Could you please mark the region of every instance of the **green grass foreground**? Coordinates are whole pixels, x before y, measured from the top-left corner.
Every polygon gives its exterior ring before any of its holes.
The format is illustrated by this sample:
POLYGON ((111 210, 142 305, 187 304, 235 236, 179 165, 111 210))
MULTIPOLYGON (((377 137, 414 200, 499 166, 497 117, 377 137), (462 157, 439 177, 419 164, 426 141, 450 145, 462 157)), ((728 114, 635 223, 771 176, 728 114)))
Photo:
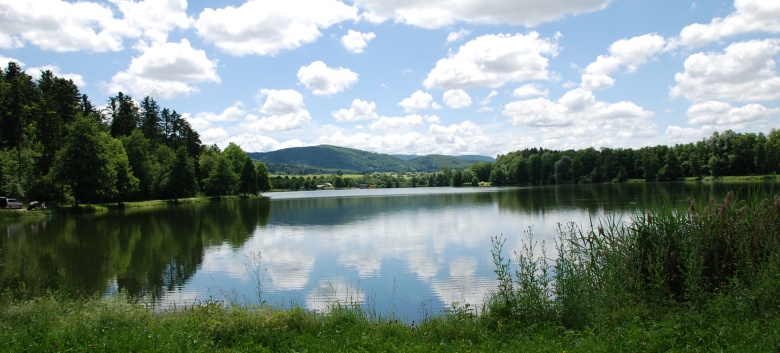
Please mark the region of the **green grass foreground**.
POLYGON ((395 321, 369 319, 358 310, 341 307, 328 314, 314 314, 301 309, 281 310, 245 307, 234 308, 212 303, 171 311, 157 312, 119 298, 68 301, 52 296, 3 305, 0 320, 0 351, 11 352, 337 352, 599 352, 688 350, 692 351, 775 352, 780 334, 780 322, 776 312, 757 315, 746 313, 742 297, 719 298, 702 310, 671 306, 659 312, 648 306, 628 306, 585 328, 568 329, 560 325, 546 324, 521 327, 511 322, 491 321, 463 313, 451 312, 413 326, 395 321))
POLYGON ((562 224, 554 245, 555 256, 547 256, 548 245, 535 241, 529 229, 521 249, 517 249, 510 260, 504 252, 505 237, 494 237, 492 254, 499 286, 482 308, 454 305, 449 311, 412 325, 367 313, 357 306, 335 304, 328 313, 315 313, 299 308, 283 310, 265 306, 233 305, 218 300, 168 311, 155 311, 119 294, 109 299, 73 299, 61 292, 33 299, 17 299, 10 288, 0 298, 0 350, 10 352, 145 352, 574 352, 677 351, 778 352, 780 343, 780 197, 750 195, 744 200, 730 192, 724 199, 693 203, 685 210, 673 210, 663 207, 637 214, 628 220, 606 219, 588 229, 572 224, 562 224))

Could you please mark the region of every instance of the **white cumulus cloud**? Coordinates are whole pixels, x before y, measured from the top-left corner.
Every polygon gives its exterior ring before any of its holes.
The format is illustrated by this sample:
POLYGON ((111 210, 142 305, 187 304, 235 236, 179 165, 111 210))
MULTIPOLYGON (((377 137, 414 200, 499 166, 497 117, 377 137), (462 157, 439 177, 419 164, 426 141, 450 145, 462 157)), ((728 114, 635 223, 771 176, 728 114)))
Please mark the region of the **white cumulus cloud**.
POLYGON ((463 22, 481 24, 506 24, 532 26, 561 18, 568 15, 600 10, 606 7, 612 0, 581 0, 577 1, 563 0, 525 0, 503 1, 479 0, 437 0, 419 1, 397 0, 355 0, 356 4, 366 11, 365 17, 376 23, 390 18, 397 22, 424 28, 439 28, 449 26, 457 22, 463 22))
POLYGON ((706 101, 693 104, 687 111, 688 119, 688 123, 709 126, 715 126, 717 130, 736 129, 752 129, 774 127, 772 122, 777 123, 780 116, 780 109, 776 108, 768 108, 760 104, 753 103, 738 107, 733 106, 728 103, 717 101, 706 101))
POLYGON ((26 41, 45 50, 61 52, 67 52, 84 50, 97 52, 118 51, 123 48, 122 41, 123 37, 133 33, 121 21, 115 18, 112 10, 107 6, 93 2, 71 2, 60 0, 38 0, 34 1, 0 0, 0 44, 4 48, 17 48, 23 46, 26 41))
POLYGON ((321 61, 314 61, 310 65, 301 67, 297 74, 298 79, 306 88, 310 90, 316 95, 332 95, 343 91, 354 85, 358 80, 358 74, 346 68, 331 68, 321 61))
POLYGON ((780 2, 772 0, 734 0, 735 11, 731 14, 724 18, 715 18, 708 24, 702 24, 698 23, 687 26, 680 31, 680 41, 687 46, 699 46, 725 38, 748 33, 780 33, 780 2))
POLYGON ((425 117, 415 114, 401 117, 381 117, 370 124, 369 129, 374 130, 394 130, 403 129, 411 127, 415 127, 423 125, 425 117))
POLYGON ((458 109, 470 106, 472 103, 472 98, 468 94, 468 93, 461 89, 446 90, 443 95, 443 100, 447 106, 453 109, 458 109))
MULTIPOLYGON (((67 80, 71 80, 77 87, 82 88, 86 86, 86 83, 82 75, 73 73, 60 73, 61 67, 54 65, 44 65, 44 66, 26 69, 25 72, 31 76, 35 79, 39 78, 42 72, 47 71, 51 71, 54 76, 57 77, 63 78, 67 80)), ((0 63, 7 63, 7 61, 2 61, 2 58, 0 58, 0 63)))
POLYGON ((409 97, 402 100, 399 105, 403 107, 406 112, 417 112, 421 110, 425 110, 432 109, 436 110, 441 109, 441 106, 435 102, 431 94, 423 91, 417 90, 409 97))
POLYGON ((767 39, 733 43, 728 46, 723 53, 697 53, 690 56, 684 62, 685 71, 675 74, 676 85, 669 91, 672 97, 682 96, 692 101, 703 101, 712 100, 746 102, 767 101, 780 99, 780 77, 777 72, 775 57, 780 51, 780 39, 767 39))
POLYGON ((457 31, 453 31, 448 34, 447 39, 446 37, 447 42, 455 42, 460 40, 466 37, 471 34, 471 31, 462 28, 457 31))
POLYGON ((520 34, 512 35, 499 34, 481 36, 470 41, 461 46, 456 53, 438 61, 435 66, 428 74, 424 82, 426 88, 454 89, 476 87, 499 87, 509 82, 518 82, 528 80, 548 80, 551 74, 548 72, 549 58, 556 56, 559 50, 557 39, 541 39, 536 31, 525 35, 520 34))
POLYGON ((373 120, 378 118, 378 114, 375 112, 376 108, 376 104, 373 102, 369 102, 357 99, 355 99, 349 109, 341 109, 332 113, 332 115, 337 122, 352 122, 366 120, 373 120))
POLYGON ((279 131, 284 131, 297 129, 311 122, 311 116, 308 110, 305 109, 303 97, 300 93, 294 90, 282 90, 262 89, 257 98, 264 101, 259 111, 265 116, 260 117, 249 115, 247 123, 241 124, 246 130, 256 132, 279 131))
POLYGON ((242 108, 243 104, 238 102, 233 105, 225 109, 221 113, 205 112, 198 113, 192 118, 188 119, 193 126, 197 129, 199 127, 207 127, 214 123, 221 123, 238 121, 247 115, 247 112, 242 108))
POLYGON ((149 47, 140 47, 141 55, 133 58, 127 70, 117 73, 112 79, 108 87, 108 92, 126 91, 138 96, 149 96, 170 99, 178 96, 191 94, 200 90, 194 84, 206 82, 220 83, 220 78, 216 71, 216 61, 207 58, 205 51, 192 48, 188 40, 182 39, 181 43, 173 43, 155 44, 149 47))
POLYGON ((376 37, 375 33, 371 32, 367 33, 356 31, 350 29, 341 39, 341 42, 345 49, 351 53, 360 54, 358 53, 363 53, 369 42, 376 37))
POLYGON ((142 36, 156 43, 164 43, 168 41, 168 33, 176 28, 187 29, 192 25, 193 19, 188 16, 186 12, 187 8, 187 0, 145 0, 141 1, 129 0, 109 0, 119 8, 123 15, 123 22, 126 27, 135 32, 135 36, 142 36))
POLYGON ((601 55, 592 63, 586 67, 582 76, 582 87, 589 90, 594 89, 604 89, 612 87, 615 81, 609 75, 624 68, 626 72, 633 72, 643 65, 651 58, 664 49, 666 41, 662 36, 655 34, 646 34, 641 36, 616 41, 609 47, 609 55, 601 55))
POLYGON ((517 88, 513 91, 512 96, 522 98, 526 97, 541 96, 545 96, 549 95, 549 90, 536 83, 529 83, 531 84, 526 84, 517 88))
POLYGON ((291 50, 315 41, 322 36, 321 29, 325 29, 344 21, 358 19, 357 8, 336 0, 320 0, 316 1, 296 0, 275 1, 257 0, 250 0, 237 7, 230 6, 216 9, 207 8, 199 16, 195 24, 199 35, 206 41, 235 56, 256 55, 275 55, 283 51, 291 50))
POLYGON ((0 0, 0 48, 18 48, 30 43, 43 49, 57 52, 90 51, 95 52, 118 51, 124 49, 123 40, 127 38, 143 38, 154 43, 166 43, 169 32, 177 28, 186 29, 191 26, 193 20, 186 15, 187 4, 186 0, 145 0, 141 1, 123 0, 108 0, 119 10, 116 14, 110 5, 93 1, 39 0, 32 1, 0 0))
POLYGON ((651 137, 657 135, 656 126, 650 119, 654 114, 631 102, 624 101, 613 103, 598 101, 592 93, 579 87, 566 93, 555 102, 543 97, 517 101, 506 104, 502 113, 511 119, 512 125, 530 128, 541 128, 541 136, 548 139, 553 138, 560 139, 559 144, 569 146, 582 146, 582 139, 608 145, 619 145, 627 139, 641 137, 651 137))

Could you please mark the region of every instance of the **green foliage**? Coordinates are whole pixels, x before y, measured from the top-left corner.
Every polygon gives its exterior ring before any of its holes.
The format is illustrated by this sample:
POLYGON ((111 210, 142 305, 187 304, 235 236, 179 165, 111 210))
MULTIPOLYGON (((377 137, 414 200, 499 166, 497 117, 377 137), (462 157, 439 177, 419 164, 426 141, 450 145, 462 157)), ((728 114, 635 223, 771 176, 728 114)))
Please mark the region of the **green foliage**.
POLYGON ((112 136, 115 137, 127 136, 131 134, 134 129, 139 125, 140 119, 139 107, 134 103, 133 98, 120 92, 119 92, 117 96, 109 98, 108 104, 110 123, 110 131, 112 136))
POLYGON ((267 168, 266 167, 265 163, 261 162, 257 162, 255 165, 257 180, 258 190, 261 192, 266 192, 271 190, 273 186, 272 186, 267 168))
POLYGON ((187 153, 186 147, 182 146, 177 150, 175 159, 169 170, 166 174, 165 181, 161 183, 162 187, 167 192, 169 196, 176 199, 194 196, 197 189, 197 184, 194 165, 193 161, 189 157, 187 153))
POLYGON ((251 194, 256 195, 258 192, 258 177, 253 163, 250 159, 245 157, 243 166, 241 170, 239 186, 238 192, 245 194, 251 194))
POLYGON ((129 197, 129 199, 147 199, 153 196, 153 181, 155 165, 151 153, 152 149, 150 140, 144 138, 143 133, 139 130, 134 130, 132 135, 120 138, 126 152, 128 161, 133 174, 138 180, 138 190, 136 194, 129 197))
POLYGON ((139 179, 135 177, 130 165, 128 157, 121 141, 112 138, 108 138, 104 143, 110 156, 110 167, 113 168, 116 174, 116 187, 117 193, 116 197, 120 200, 127 200, 132 194, 137 192, 139 188, 139 179))
POLYGON ((239 177, 233 170, 231 162, 226 156, 221 155, 216 158, 216 163, 209 175, 204 181, 204 191, 208 197, 209 196, 232 195, 235 190, 237 189, 239 181, 239 177))
POLYGON ((554 163, 554 174, 556 183, 566 183, 571 181, 571 175, 572 159, 568 156, 564 156, 554 163))
POLYGON ((63 148, 59 151, 52 171, 54 179, 68 186, 76 202, 76 206, 80 202, 95 202, 111 198, 117 194, 117 180, 116 169, 112 168, 111 155, 107 147, 106 143, 111 137, 100 131, 97 122, 91 119, 82 117, 76 120, 72 126, 63 148))
POLYGON ((232 142, 231 141, 222 153, 222 155, 226 157, 229 162, 234 173, 240 176, 245 164, 245 160, 249 159, 244 151, 239 146, 232 142))
POLYGON ((328 173, 337 174, 339 170, 361 174, 377 172, 435 172, 443 166, 448 166, 458 169, 465 169, 486 157, 465 156, 459 157, 438 155, 418 156, 407 156, 403 159, 396 156, 327 145, 309 147, 289 148, 271 152, 259 153, 247 153, 250 158, 265 162, 271 173, 280 174, 302 175, 328 173))

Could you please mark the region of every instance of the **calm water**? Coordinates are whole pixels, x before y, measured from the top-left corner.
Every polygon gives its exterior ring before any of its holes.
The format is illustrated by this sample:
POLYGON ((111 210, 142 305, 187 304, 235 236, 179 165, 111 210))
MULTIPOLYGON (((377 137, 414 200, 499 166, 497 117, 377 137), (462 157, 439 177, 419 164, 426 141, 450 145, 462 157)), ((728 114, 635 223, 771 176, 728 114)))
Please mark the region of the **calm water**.
POLYGON ((122 290, 162 307, 190 304, 211 299, 256 303, 263 301, 276 306, 300 305, 313 310, 325 310, 334 301, 357 303, 378 314, 396 316, 410 321, 441 312, 453 303, 480 304, 496 284, 490 252, 492 236, 502 235, 507 238, 506 250, 519 250, 529 228, 537 241, 545 240, 551 250, 558 223, 575 222, 585 225, 607 215, 632 214, 659 197, 684 207, 690 198, 722 198, 726 190, 746 190, 758 187, 771 188, 773 184, 677 184, 580 185, 525 188, 439 188, 387 189, 268 193, 268 199, 228 201, 85 216, 53 216, 45 220, 0 224, 0 287, 7 288, 23 284, 30 295, 63 286, 83 294, 108 294, 122 290))

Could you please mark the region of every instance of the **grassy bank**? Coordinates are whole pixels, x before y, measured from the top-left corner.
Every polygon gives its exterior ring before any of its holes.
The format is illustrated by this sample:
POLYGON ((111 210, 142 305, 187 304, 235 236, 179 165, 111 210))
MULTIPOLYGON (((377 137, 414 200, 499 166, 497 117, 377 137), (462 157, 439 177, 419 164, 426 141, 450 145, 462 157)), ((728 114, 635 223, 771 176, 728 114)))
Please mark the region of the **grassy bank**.
POLYGON ((689 350, 694 351, 772 352, 777 349, 780 320, 769 315, 746 315, 733 302, 742 299, 722 297, 700 311, 678 306, 660 313, 643 306, 627 306, 607 320, 576 330, 557 325, 545 324, 521 327, 511 322, 498 322, 494 325, 482 318, 452 312, 412 326, 389 320, 369 319, 359 311, 341 307, 326 315, 316 315, 301 309, 282 311, 259 308, 231 308, 215 303, 157 313, 119 298, 104 300, 70 301, 47 297, 31 301, 4 305, 0 319, 0 339, 4 343, 0 351, 11 352, 147 351, 164 352, 260 352, 264 351, 313 352, 361 351, 370 352, 504 352, 508 351, 553 352, 592 352, 689 350))
POLYGON ((263 196, 240 196, 233 195, 229 196, 207 197, 200 197, 160 200, 136 201, 117 203, 93 204, 84 204, 77 207, 70 205, 57 206, 54 212, 58 214, 75 214, 96 213, 105 212, 111 210, 120 210, 165 207, 186 204, 209 202, 228 200, 235 200, 243 198, 248 198, 261 197, 263 196))
POLYGON ((334 352, 338 351, 479 352, 529 351, 536 352, 689 351, 776 352, 780 347, 780 214, 780 196, 730 194, 723 199, 692 202, 687 209, 673 210, 662 205, 623 219, 605 219, 591 226, 561 224, 555 244, 537 243, 529 230, 524 245, 510 256, 504 249, 504 237, 494 237, 492 254, 499 285, 485 306, 476 311, 473 307, 455 305, 448 311, 411 325, 361 311, 360 307, 334 305, 328 314, 310 312, 300 308, 281 310, 264 306, 246 306, 214 301, 168 311, 154 311, 120 295, 107 299, 70 300, 68 295, 57 293, 31 300, 16 300, 11 288, 0 299, 0 339, 3 351, 192 351, 196 352, 253 351, 334 352))
POLYGON ((30 211, 28 210, 12 209, 13 210, 5 209, 0 209, 0 221, 7 220, 15 220, 29 218, 39 218, 46 217, 51 215, 51 211, 47 210, 34 210, 30 211))
POLYGON ((780 175, 773 175, 749 175, 737 176, 707 177, 688 177, 684 178, 684 181, 696 181, 719 182, 752 182, 765 181, 776 182, 780 181, 780 175))

